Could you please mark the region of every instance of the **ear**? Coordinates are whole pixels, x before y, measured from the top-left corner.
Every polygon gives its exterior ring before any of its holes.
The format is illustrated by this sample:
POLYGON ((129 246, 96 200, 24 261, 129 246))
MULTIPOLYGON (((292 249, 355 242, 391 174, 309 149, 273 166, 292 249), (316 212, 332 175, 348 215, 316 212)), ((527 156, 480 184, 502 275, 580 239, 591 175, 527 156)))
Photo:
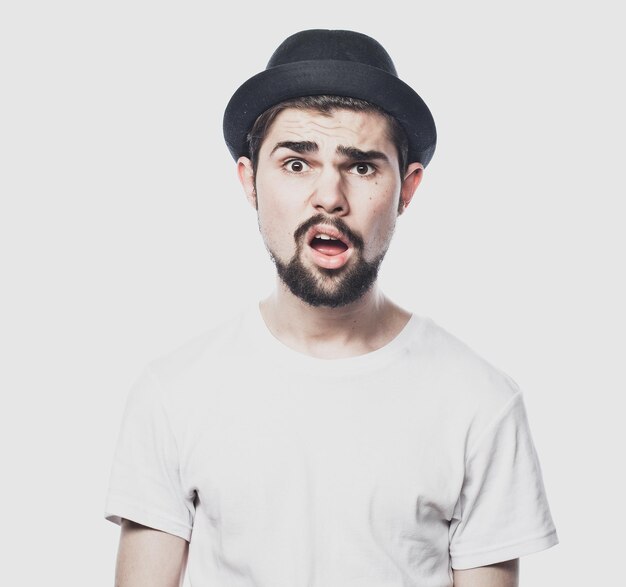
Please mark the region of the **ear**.
POLYGON ((249 158, 242 156, 237 160, 237 173, 241 184, 248 200, 251 205, 256 209, 258 205, 257 202, 256 191, 254 183, 254 175, 252 163, 249 158))
POLYGON ((411 201, 422 179, 424 171, 424 168, 420 162, 414 162, 409 164, 403 180, 402 181, 399 205, 398 214, 402 214, 411 201))

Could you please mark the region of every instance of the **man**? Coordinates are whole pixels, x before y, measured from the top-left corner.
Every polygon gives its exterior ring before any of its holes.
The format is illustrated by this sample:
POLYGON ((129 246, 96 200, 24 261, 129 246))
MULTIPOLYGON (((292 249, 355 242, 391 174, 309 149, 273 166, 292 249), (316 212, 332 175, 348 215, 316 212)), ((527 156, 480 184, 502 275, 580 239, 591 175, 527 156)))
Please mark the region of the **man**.
POLYGON ((243 84, 228 103, 223 129, 248 200, 256 210, 261 234, 278 271, 275 291, 268 298, 146 366, 130 392, 115 456, 105 515, 122 526, 116 573, 118 587, 180 585, 189 559, 189 577, 193 587, 401 586, 512 587, 518 584, 518 558, 558 543, 520 393, 516 383, 434 322, 397 306, 378 289, 377 273, 392 238, 397 217, 408 207, 434 151, 436 134, 432 115, 420 97, 397 77, 391 58, 374 39, 351 31, 306 30, 291 36, 277 48, 266 69, 243 84))

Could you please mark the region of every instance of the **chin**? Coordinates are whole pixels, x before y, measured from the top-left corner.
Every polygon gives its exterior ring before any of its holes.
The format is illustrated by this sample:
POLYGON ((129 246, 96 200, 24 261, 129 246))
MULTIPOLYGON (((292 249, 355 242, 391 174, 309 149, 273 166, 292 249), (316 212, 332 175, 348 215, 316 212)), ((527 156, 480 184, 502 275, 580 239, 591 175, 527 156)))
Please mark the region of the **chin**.
POLYGON ((370 290, 376 281, 382 256, 371 263, 361 258, 357 259, 352 259, 350 263, 337 270, 333 270, 316 267, 312 268, 303 263, 299 256, 295 256, 287 264, 273 257, 279 277, 293 295, 312 307, 322 307, 335 308, 345 306, 357 301, 370 290))

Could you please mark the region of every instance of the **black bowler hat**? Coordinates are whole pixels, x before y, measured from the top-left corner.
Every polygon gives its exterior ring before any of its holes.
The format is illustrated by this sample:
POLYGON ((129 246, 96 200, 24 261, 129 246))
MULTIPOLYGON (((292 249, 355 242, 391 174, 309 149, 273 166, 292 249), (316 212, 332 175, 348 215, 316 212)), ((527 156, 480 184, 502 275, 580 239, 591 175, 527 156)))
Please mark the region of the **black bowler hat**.
POLYGON ((396 118, 406 132, 409 140, 409 162, 419 161, 425 167, 431 161, 436 145, 436 128, 430 111, 419 95, 408 85, 398 78, 394 64, 386 50, 374 39, 361 33, 344 30, 311 29, 295 33, 282 42, 272 55, 265 70, 255 75, 240 86, 231 98, 226 108, 223 121, 223 133, 229 150, 235 160, 240 156, 249 156, 246 137, 257 117, 270 107, 280 102, 297 97, 326 94, 358 98, 375 104, 396 118))

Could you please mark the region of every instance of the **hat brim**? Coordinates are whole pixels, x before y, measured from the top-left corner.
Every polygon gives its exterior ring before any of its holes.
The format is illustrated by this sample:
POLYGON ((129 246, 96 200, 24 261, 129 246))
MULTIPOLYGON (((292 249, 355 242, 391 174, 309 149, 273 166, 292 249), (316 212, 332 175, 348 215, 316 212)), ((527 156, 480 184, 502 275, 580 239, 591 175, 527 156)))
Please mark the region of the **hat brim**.
POLYGON ((326 60, 322 61, 303 61, 276 66, 260 72, 241 85, 231 98, 226 108, 223 121, 224 138, 231 154, 236 161, 241 156, 248 156, 247 134, 258 116, 273 105, 292 98, 324 94, 358 98, 375 104, 396 118, 407 134, 409 142, 408 162, 418 161, 426 168, 434 153, 436 144, 436 130, 432 114, 420 96, 408 85, 397 77, 378 68, 355 62, 326 60))

